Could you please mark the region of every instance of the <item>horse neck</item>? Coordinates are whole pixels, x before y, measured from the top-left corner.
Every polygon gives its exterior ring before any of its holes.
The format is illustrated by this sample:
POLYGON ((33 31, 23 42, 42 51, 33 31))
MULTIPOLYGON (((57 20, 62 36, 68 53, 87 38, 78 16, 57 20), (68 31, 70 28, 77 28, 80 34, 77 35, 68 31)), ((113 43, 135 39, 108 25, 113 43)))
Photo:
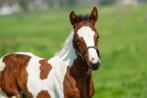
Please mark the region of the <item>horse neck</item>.
POLYGON ((87 68, 89 67, 87 67, 80 62, 75 53, 75 50, 74 50, 72 42, 73 42, 73 33, 74 35, 73 31, 66 40, 64 46, 62 50, 55 55, 55 59, 56 57, 58 61, 59 59, 60 64, 62 61, 63 63, 62 67, 63 65, 65 69, 66 68, 68 67, 70 70, 70 72, 69 72, 72 77, 73 77, 76 82, 78 88, 83 97, 81 98, 90 98, 86 96, 90 96, 88 94, 89 90, 89 86, 91 78, 91 71, 87 68))
POLYGON ((89 89, 90 85, 91 75, 92 75, 91 71, 88 67, 81 63, 79 59, 76 59, 70 69, 70 75, 75 79, 76 83, 81 95, 81 98, 89 98, 89 93, 90 87, 89 89))
POLYGON ((88 77, 91 73, 91 70, 86 66, 88 65, 84 65, 77 57, 75 60, 76 61, 74 61, 72 66, 71 67, 71 71, 72 69, 73 73, 78 75, 79 77, 79 74, 87 77, 82 77, 84 78, 88 77), (75 71, 76 71, 76 72, 75 73, 75 71))

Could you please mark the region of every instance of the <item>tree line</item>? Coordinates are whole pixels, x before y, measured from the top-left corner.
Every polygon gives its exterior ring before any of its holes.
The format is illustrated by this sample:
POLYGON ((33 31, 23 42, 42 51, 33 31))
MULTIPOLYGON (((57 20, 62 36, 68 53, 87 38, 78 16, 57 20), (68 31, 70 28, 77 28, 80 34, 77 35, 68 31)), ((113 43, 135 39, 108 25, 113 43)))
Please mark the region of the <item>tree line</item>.
POLYGON ((110 4, 114 2, 116 0, 0 0, 0 7, 3 5, 8 5, 10 6, 16 4, 14 5, 18 5, 22 8, 26 10, 29 9, 43 9, 52 8, 57 9, 69 7, 80 6, 88 7, 91 6, 97 6, 99 4, 110 4))
POLYGON ((147 0, 0 0, 0 7, 4 5, 8 5, 10 6, 15 5, 19 6, 23 9, 25 10, 30 9, 46 9, 51 8, 58 9, 77 6, 89 7, 93 6, 102 5, 115 4, 117 2, 123 3, 121 2, 125 1, 129 1, 134 2, 132 1, 136 2, 134 1, 141 2, 146 2, 147 0))

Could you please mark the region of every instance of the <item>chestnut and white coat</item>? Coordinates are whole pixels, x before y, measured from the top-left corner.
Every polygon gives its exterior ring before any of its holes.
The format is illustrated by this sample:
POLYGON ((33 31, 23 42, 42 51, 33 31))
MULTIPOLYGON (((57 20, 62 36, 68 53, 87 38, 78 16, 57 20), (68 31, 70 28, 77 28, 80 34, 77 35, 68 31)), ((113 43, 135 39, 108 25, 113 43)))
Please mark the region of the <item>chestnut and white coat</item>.
POLYGON ((51 58, 49 59, 45 59, 37 56, 29 52, 17 52, 5 55, 6 56, 1 57, 0 62, 0 98, 21 98, 22 94, 29 98, 92 98, 92 97, 94 93, 94 87, 92 79, 92 74, 91 72, 93 68, 93 65, 97 65, 94 69, 99 67, 100 61, 100 59, 96 49, 97 47, 97 43, 98 37, 99 36, 95 28, 95 23, 97 19, 97 11, 96 7, 94 7, 91 13, 88 17, 87 19, 82 18, 82 17, 77 15, 72 11, 70 14, 70 19, 72 26, 73 24, 74 31, 70 33, 69 37, 66 40, 62 49, 51 58), (82 55, 82 60, 84 59, 85 60, 81 62, 81 59, 78 58, 76 53, 75 50, 80 52, 82 55), (81 51, 85 49, 88 47, 92 47, 91 46, 96 48, 92 48, 87 49, 85 53, 83 55, 81 51), (78 41, 78 43, 76 39, 80 39, 78 41), (82 62, 85 62, 84 65, 82 62))

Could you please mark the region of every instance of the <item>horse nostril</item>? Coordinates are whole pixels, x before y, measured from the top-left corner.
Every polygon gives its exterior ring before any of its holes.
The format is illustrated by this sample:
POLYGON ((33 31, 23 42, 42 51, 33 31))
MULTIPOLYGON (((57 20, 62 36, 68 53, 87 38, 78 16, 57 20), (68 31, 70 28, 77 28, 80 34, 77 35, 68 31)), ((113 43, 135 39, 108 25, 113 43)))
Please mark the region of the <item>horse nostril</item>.
POLYGON ((90 59, 93 61, 94 61, 94 58, 90 59))
POLYGON ((98 61, 98 59, 93 57, 90 59, 91 63, 97 63, 98 61))

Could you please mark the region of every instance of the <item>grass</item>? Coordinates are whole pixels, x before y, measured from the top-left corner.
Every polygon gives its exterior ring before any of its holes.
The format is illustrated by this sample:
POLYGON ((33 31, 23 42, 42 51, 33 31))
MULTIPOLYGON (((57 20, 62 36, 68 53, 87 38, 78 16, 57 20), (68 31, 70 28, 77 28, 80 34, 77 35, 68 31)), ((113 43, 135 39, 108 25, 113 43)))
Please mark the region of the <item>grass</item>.
MULTIPOLYGON (((116 7, 112 6, 106 7, 100 7, 99 10, 100 16, 97 25, 97 30, 99 31, 100 35, 99 45, 101 54, 101 61, 102 65, 99 71, 95 71, 93 75, 94 82, 95 86, 95 94, 94 98, 147 98, 147 66, 146 67, 147 61, 147 54, 146 56, 147 46, 146 44, 147 40, 147 5, 141 5, 137 6, 127 6, 120 9, 116 7)), ((56 51, 60 50, 65 39, 68 35, 72 29, 68 18, 69 10, 55 11, 51 11, 37 12, 28 12, 24 14, 17 14, 9 16, 0 16, 0 56, 11 52, 20 51, 29 51, 33 53, 42 57, 50 58, 56 51)), ((89 12, 89 9, 80 8, 82 9, 77 8, 76 11, 83 13, 89 12)))

